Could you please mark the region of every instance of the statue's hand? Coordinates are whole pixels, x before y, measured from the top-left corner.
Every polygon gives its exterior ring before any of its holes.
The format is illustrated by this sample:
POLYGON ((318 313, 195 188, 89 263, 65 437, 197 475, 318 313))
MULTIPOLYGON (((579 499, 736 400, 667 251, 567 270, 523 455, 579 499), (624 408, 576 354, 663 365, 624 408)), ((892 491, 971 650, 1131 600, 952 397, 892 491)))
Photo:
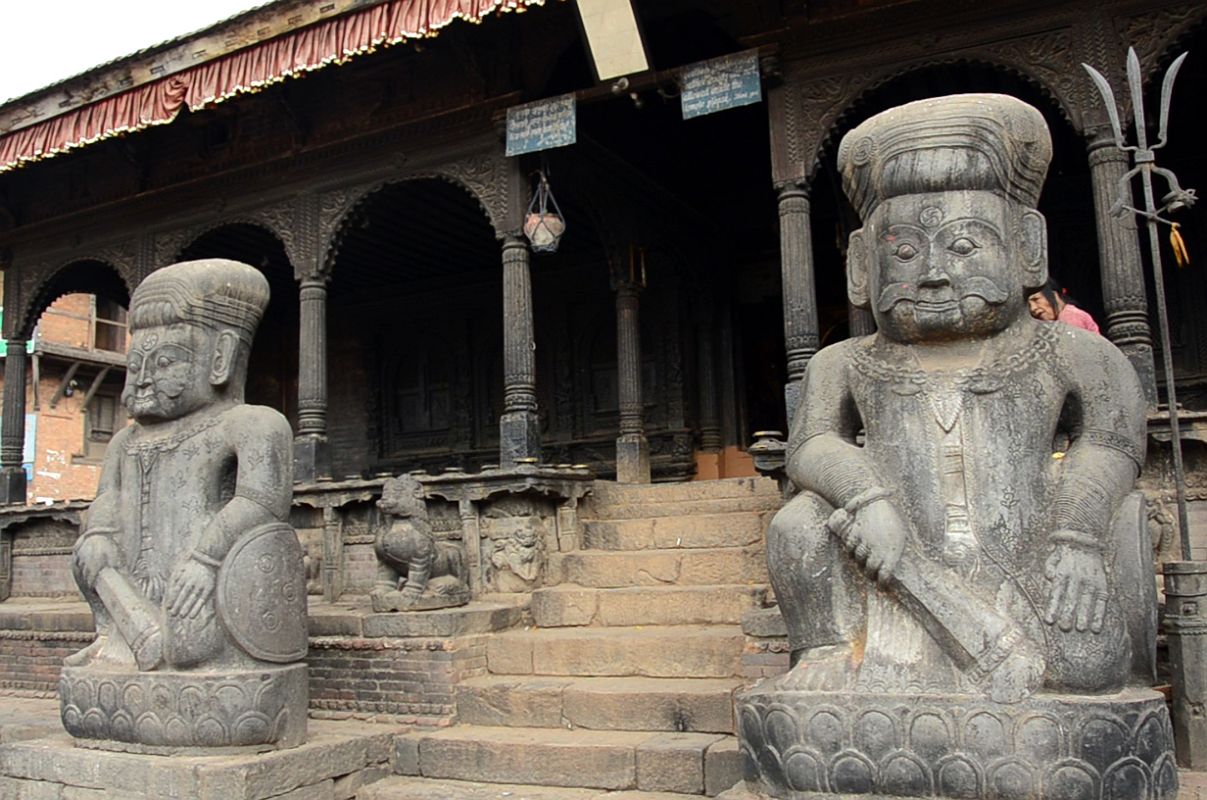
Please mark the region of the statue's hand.
POLYGON ((174 571, 170 580, 166 597, 166 608, 171 615, 180 617, 195 618, 213 593, 216 581, 216 573, 215 569, 192 558, 188 558, 178 565, 174 571))
POLYGON ((1045 576, 1050 585, 1049 603, 1043 619, 1048 625, 1057 625, 1062 631, 1101 632, 1105 620, 1108 585, 1102 554, 1095 549, 1068 542, 1057 542, 1045 563, 1045 576))
POLYGON ((842 537, 843 544, 868 576, 882 585, 887 584, 900 558, 906 541, 907 525, 888 498, 884 498, 871 503, 858 511, 853 522, 842 537))
POLYGON ((74 556, 75 564, 81 575, 86 586, 93 586, 100 571, 107 567, 119 568, 121 561, 121 557, 111 539, 107 536, 98 534, 85 537, 79 543, 75 550, 74 556))

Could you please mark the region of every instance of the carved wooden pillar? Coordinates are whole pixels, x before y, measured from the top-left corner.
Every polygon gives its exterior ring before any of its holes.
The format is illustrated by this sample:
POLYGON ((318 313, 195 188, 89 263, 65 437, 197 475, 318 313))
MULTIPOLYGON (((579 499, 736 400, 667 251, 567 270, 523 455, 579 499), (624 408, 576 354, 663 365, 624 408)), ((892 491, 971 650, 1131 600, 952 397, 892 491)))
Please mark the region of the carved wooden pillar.
POLYGON ((302 279, 300 283, 298 413, 298 428, 294 445, 294 479, 299 482, 308 483, 330 475, 330 463, 327 433, 327 334, 326 327, 327 275, 313 274, 302 279))
POLYGON ((26 478, 23 467, 26 397, 26 340, 22 338, 8 338, 7 343, 4 377, 2 416, 0 423, 0 504, 24 504, 26 500, 26 478))
POLYGON ((785 390, 785 398, 788 421, 793 420, 799 400, 800 384, 809 360, 817 351, 819 344, 818 317, 815 290, 810 220, 810 203, 807 185, 792 183, 781 188, 779 195, 783 313, 788 380, 785 390))
POLYGON ((853 337, 869 335, 876 332, 876 326, 874 318, 871 311, 848 304, 849 320, 849 335, 853 337))
POLYGON ((617 439, 617 481, 621 483, 649 483, 651 479, 648 442, 644 434, 642 380, 642 359, 640 335, 639 306, 640 285, 634 281, 620 280, 616 281, 617 336, 617 362, 619 425, 619 435, 617 439))
POLYGON ((700 449, 707 453, 719 452, 722 448, 722 442, 717 393, 716 362, 714 346, 715 328, 715 320, 710 301, 705 301, 700 305, 703 309, 702 318, 698 326, 697 345, 698 399, 700 435, 700 449))
POLYGON ((530 271, 530 252, 526 243, 519 236, 509 235, 504 238, 502 254, 503 269, 504 339, 504 412, 500 420, 500 464, 505 467, 514 466, 518 459, 540 458, 541 448, 537 409, 534 326, 530 271))
POLYGON ((1108 213, 1119 194, 1119 180, 1129 169, 1128 156, 1116 147, 1110 128, 1098 126, 1089 133, 1088 151, 1099 247, 1102 292, 1106 314, 1104 327, 1106 336, 1125 353, 1137 371, 1150 407, 1155 407, 1157 399, 1151 328, 1148 319, 1148 306, 1138 233, 1133 216, 1129 214, 1124 220, 1113 217, 1108 213))

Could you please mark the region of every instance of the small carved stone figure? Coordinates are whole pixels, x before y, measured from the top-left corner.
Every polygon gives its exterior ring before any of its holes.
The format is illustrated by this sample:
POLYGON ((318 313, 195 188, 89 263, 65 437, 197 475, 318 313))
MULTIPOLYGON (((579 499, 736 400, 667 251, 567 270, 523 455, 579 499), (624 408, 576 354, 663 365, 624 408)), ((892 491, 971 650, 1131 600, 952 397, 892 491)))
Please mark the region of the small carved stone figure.
POLYGON ((800 492, 776 515, 767 533, 768 564, 793 653, 790 672, 738 695, 738 707, 748 786, 778 799, 833 794, 890 797, 1032 798, 1175 797, 1177 784, 1169 719, 1161 696, 1152 691, 1156 604, 1143 501, 1132 489, 1144 457, 1145 405, 1138 380, 1127 359, 1106 340, 1082 330, 1037 322, 1028 313, 1024 292, 1047 281, 1045 221, 1035 208, 1052 150, 1046 125, 1036 109, 1005 95, 960 95, 912 103, 874 116, 844 137, 837 158, 844 185, 865 226, 851 235, 847 269, 850 301, 873 312, 878 332, 822 349, 809 363, 787 450, 787 474, 800 492), (1068 435, 1068 452, 1053 453, 1058 434, 1068 435))
POLYGON ((307 709, 306 668, 300 662, 307 652, 306 589, 302 550, 288 519, 292 488, 292 435, 288 422, 276 410, 242 403, 247 364, 254 333, 269 299, 268 281, 255 269, 239 262, 212 259, 173 264, 150 275, 134 292, 130 312, 131 345, 123 400, 135 423, 115 435, 106 451, 99 490, 74 551, 73 574, 96 619, 97 637, 90 646, 66 659, 61 681, 62 720, 69 733, 94 745, 149 752, 173 752, 184 749, 293 746, 304 740, 307 709))
POLYGON ((379 560, 377 580, 370 594, 374 611, 425 610, 462 605, 468 602, 469 596, 463 548, 454 542, 437 540, 433 534, 420 484, 412 476, 402 476, 385 482, 378 507, 392 518, 388 526, 378 533, 374 547, 379 560))

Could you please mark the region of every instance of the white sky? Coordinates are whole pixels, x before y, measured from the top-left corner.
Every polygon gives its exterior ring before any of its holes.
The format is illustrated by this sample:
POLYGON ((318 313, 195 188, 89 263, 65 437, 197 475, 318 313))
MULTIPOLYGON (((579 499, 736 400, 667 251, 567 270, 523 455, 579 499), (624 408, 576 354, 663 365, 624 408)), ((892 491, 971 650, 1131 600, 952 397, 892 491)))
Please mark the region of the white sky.
POLYGON ((78 74, 98 65, 207 26, 245 10, 264 4, 262 0, 0 0, 0 102, 20 96, 78 74))

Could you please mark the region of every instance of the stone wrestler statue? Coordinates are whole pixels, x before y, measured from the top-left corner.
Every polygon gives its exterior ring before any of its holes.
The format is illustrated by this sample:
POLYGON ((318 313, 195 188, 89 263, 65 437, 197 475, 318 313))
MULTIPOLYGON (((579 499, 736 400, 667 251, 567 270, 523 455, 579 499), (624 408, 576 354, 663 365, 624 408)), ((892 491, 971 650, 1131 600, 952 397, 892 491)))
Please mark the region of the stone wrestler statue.
MULTIPOLYGON (((848 241, 848 294, 853 305, 871 310, 879 330, 823 349, 809 362, 787 448, 787 474, 800 492, 774 517, 767 534, 767 560, 793 652, 790 672, 739 699, 744 745, 763 769, 763 787, 813 785, 803 758, 787 757, 794 741, 767 742, 783 734, 772 701, 800 709, 801 752, 827 752, 812 716, 821 704, 850 703, 856 743, 869 712, 895 731, 894 704, 946 720, 927 731, 945 742, 982 707, 999 724, 1010 715, 1056 714, 1043 696, 1104 695, 1151 683, 1155 629, 1154 578, 1137 495, 1130 495, 1144 457, 1145 405, 1136 374, 1127 359, 1104 338, 1069 326, 1046 325, 1030 317, 1024 294, 1047 281, 1045 220, 1035 209, 1052 150, 1046 124, 1034 107, 1001 95, 959 95, 900 106, 869 119, 844 137, 837 157, 844 188, 864 222, 848 241), (1059 433, 1072 440, 1066 452, 1053 452, 1059 433)), ((924 747, 925 736, 902 729, 893 736, 918 748, 895 772, 883 763, 847 787, 852 794, 931 796, 988 797, 1042 797, 1039 773, 1074 746, 1014 754, 1009 737, 981 746, 984 762, 957 780, 941 758, 955 743, 924 747), (993 759, 1022 758, 1027 776, 990 788, 993 759)), ((817 785, 837 786, 843 770, 832 761, 817 785)), ((1013 741, 1021 748, 1047 739, 1019 734, 1013 741)), ((1058 724, 1066 732, 1084 728, 1074 715, 1058 724)), ((881 751, 869 743, 860 753, 871 764, 881 751)))
MULTIPOLYGON (((270 295, 267 280, 256 270, 239 262, 212 259, 177 264, 152 273, 134 292, 129 317, 131 336, 123 401, 135 423, 115 435, 106 451, 99 489, 74 552, 74 575, 95 616, 98 636, 90 646, 65 660, 64 687, 95 672, 240 671, 299 660, 306 652, 305 587, 300 546, 287 522, 292 492, 291 429, 284 416, 270 408, 243 404, 244 382, 252 339, 270 295)), ((72 731, 65 697, 64 720, 72 731)))

